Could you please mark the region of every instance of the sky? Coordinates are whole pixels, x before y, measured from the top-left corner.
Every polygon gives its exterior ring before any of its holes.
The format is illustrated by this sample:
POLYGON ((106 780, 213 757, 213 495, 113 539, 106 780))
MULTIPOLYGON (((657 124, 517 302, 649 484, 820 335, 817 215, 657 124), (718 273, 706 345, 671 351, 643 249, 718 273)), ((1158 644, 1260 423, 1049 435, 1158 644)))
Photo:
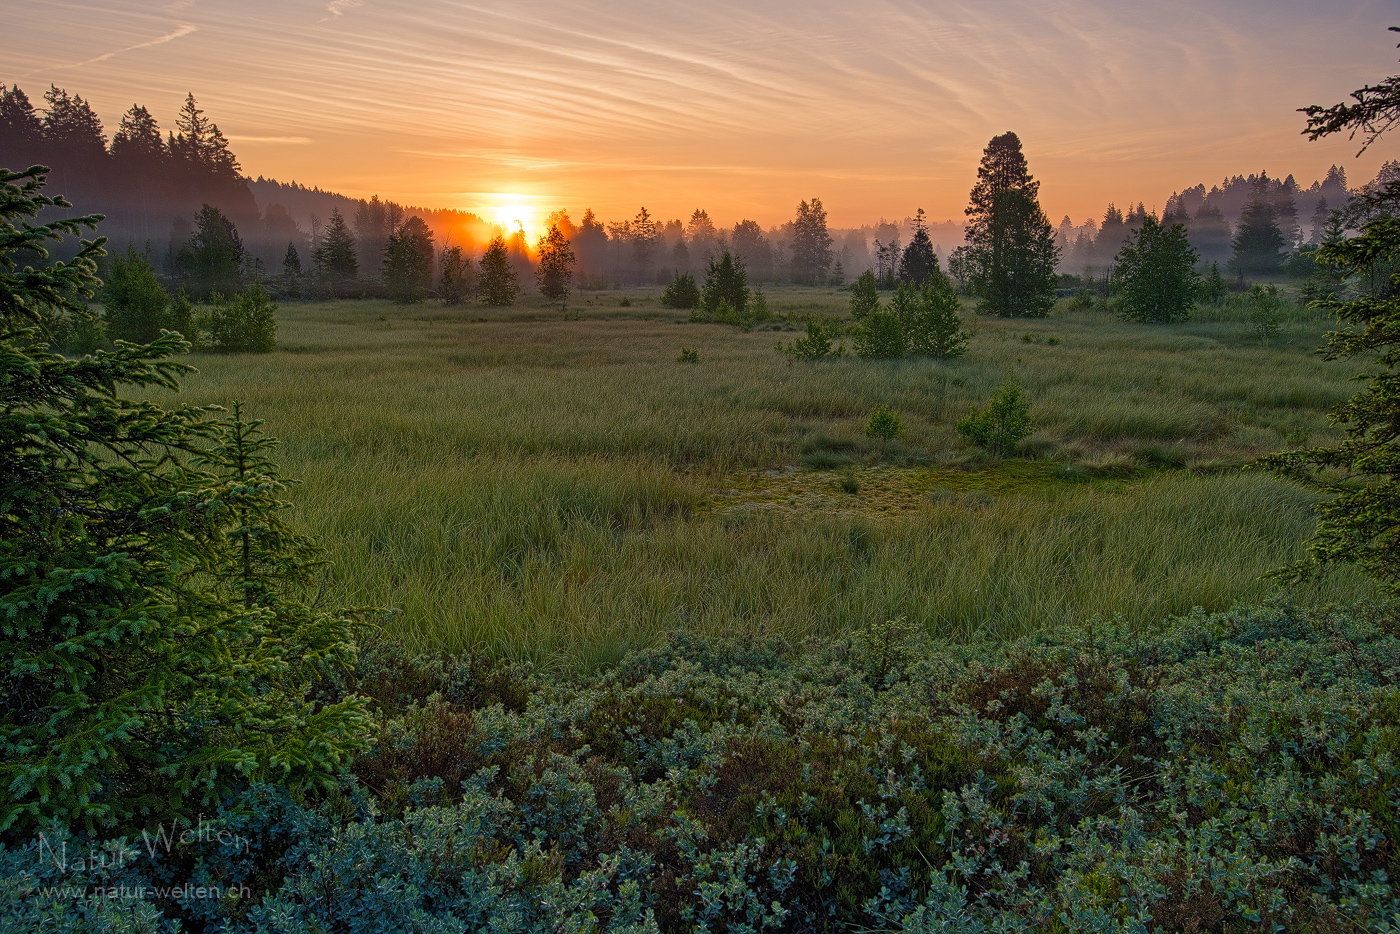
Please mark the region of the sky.
POLYGON ((0 81, 19 84, 37 103, 51 82, 89 99, 111 133, 132 103, 145 104, 168 130, 187 91, 228 136, 245 172, 364 197, 375 194, 415 206, 461 208, 498 222, 524 217, 528 229, 557 207, 622 220, 644 205, 656 216, 685 218, 698 206, 725 225, 746 217, 768 226, 791 218, 798 200, 821 197, 836 228, 901 218, 922 206, 934 220, 961 219, 982 149, 994 134, 1017 131, 1052 221, 1100 216, 1109 200, 1160 209, 1173 190, 1263 170, 1308 184, 1337 162, 1358 183, 1400 152, 1400 137, 1383 141, 1357 160, 1358 143, 1341 138, 1307 143, 1298 106, 1341 102, 1353 89, 1396 72, 1400 0, 1154 0, 939 0, 694 2, 552 0, 476 3, 447 0, 211 0, 66 2, 47 0, 6 10, 0 81))

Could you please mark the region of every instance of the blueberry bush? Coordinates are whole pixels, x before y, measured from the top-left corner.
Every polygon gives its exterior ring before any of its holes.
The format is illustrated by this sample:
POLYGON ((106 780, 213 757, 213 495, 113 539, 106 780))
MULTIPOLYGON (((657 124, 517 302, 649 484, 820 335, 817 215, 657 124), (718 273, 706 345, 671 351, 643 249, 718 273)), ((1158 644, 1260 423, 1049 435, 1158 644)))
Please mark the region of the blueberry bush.
POLYGON ((303 794, 260 783, 226 795, 202 838, 151 852, 150 835, 100 843, 55 828, 42 840, 16 840, 0 854, 0 911, 24 929, 143 931, 838 931, 1396 931, 1397 811, 1400 807, 1400 632, 1391 607, 1320 612, 1279 602, 1220 614, 1194 613, 1151 635, 1098 623, 1001 645, 934 642, 900 621, 847 637, 795 645, 772 640, 678 637, 594 677, 563 679, 474 657, 408 659, 387 644, 369 645, 326 694, 369 697, 379 735, 333 790, 303 794), (52 858, 63 843, 86 858, 76 869, 52 858), (84 890, 145 893, 125 900, 76 897, 84 890))

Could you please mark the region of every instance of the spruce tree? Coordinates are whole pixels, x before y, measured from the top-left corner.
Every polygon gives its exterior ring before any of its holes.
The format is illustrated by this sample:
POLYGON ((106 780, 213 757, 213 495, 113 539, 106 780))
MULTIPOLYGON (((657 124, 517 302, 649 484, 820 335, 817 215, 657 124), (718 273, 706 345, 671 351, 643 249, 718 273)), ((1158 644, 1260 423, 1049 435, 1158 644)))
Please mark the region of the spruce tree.
POLYGON ((352 282, 358 278, 359 270, 355 240, 339 210, 334 208, 327 223, 321 244, 312 254, 319 273, 333 282, 352 282))
POLYGON ((797 207, 792 236, 792 267, 794 281, 803 284, 821 284, 832 262, 832 242, 827 225, 827 214, 820 198, 813 197, 810 202, 803 200, 797 207))
POLYGON ((535 272, 540 293, 548 299, 561 301, 561 310, 565 309, 572 281, 573 269, 576 259, 568 241, 557 224, 551 224, 548 231, 540 240, 536 250, 538 262, 535 272))
POLYGON ((1219 270, 1218 263, 1212 262, 1209 274, 1203 279, 1201 287, 1202 301, 1215 307, 1223 304, 1227 294, 1227 285, 1219 270))
POLYGON ((15 253, 26 249, 46 256, 45 242, 95 224, 97 217, 31 222, 44 207, 69 208, 68 203, 41 195, 44 171, 0 172, 0 669, 9 675, 8 700, 0 714, 0 832, 24 833, 57 823, 74 829, 130 831, 149 819, 187 816, 250 781, 274 780, 297 789, 328 785, 364 745, 368 727, 361 700, 312 701, 315 682, 354 659, 351 622, 343 615, 314 609, 300 595, 318 574, 320 555, 281 524, 280 482, 253 423, 196 406, 166 410, 150 401, 125 398, 126 386, 141 394, 173 390, 189 367, 169 359, 187 347, 176 334, 71 360, 50 351, 39 328, 46 305, 84 316, 94 289, 101 241, 82 241, 76 257, 16 273, 15 253))
POLYGON ((518 277, 510 262, 504 239, 498 235, 491 240, 479 264, 478 286, 480 304, 492 306, 512 306, 519 290, 518 277))
POLYGON ((177 260, 180 270, 189 282, 191 291, 198 297, 206 298, 215 293, 231 294, 240 288, 245 249, 242 240, 234 224, 218 209, 205 203, 195 217, 196 231, 189 241, 181 250, 177 260))
POLYGON ((1044 317, 1054 305, 1056 279, 1055 268, 1059 258, 1052 227, 1037 199, 1039 184, 1030 175, 1018 136, 1009 132, 993 139, 986 148, 978 172, 978 182, 971 192, 966 229, 967 249, 965 256, 969 286, 980 299, 979 310, 1002 317, 1044 317))
POLYGON ((660 300, 663 306, 679 309, 694 309, 700 306, 701 294, 693 273, 681 272, 676 275, 663 291, 660 300))
POLYGON ((300 284, 302 269, 299 254, 294 244, 289 240, 283 262, 283 290, 289 296, 294 298, 300 296, 300 284))
POLYGON ((919 208, 916 213, 914 224, 914 233, 909 244, 904 250, 900 261, 898 274, 900 281, 912 283, 916 288, 922 288, 939 269, 938 259, 927 231, 923 208, 919 208))
POLYGON ((634 257, 638 270, 644 279, 651 267, 659 238, 659 233, 656 223, 646 208, 642 206, 631 224, 630 233, 634 257))
POLYGON ((162 329, 173 328, 170 315, 171 297, 158 279, 146 256, 130 247, 125 255, 117 255, 112 260, 102 293, 104 310, 103 315, 109 338, 145 344, 158 339, 162 329))
POLYGON ((1199 277, 1194 268, 1199 258, 1190 245, 1185 227, 1179 223, 1164 228, 1153 215, 1148 214, 1139 229, 1131 234, 1115 259, 1115 274, 1119 287, 1121 316, 1126 320, 1163 324, 1187 320, 1199 289, 1199 277))
POLYGON ((746 312, 750 297, 746 268, 742 261, 736 259, 726 249, 718 260, 712 260, 707 267, 706 278, 702 290, 701 305, 705 314, 712 317, 718 313, 722 304, 727 304, 735 317, 742 319, 746 312))
POLYGON ((460 246, 450 246, 442 251, 439 268, 439 296, 445 305, 461 305, 472 289, 472 273, 469 258, 460 246))
MULTIPOLYGON (((1331 333, 1322 352, 1325 359, 1362 360, 1371 372, 1365 389, 1333 410, 1332 419, 1346 427, 1346 438, 1333 446, 1278 453, 1264 460, 1265 467, 1312 484, 1332 497, 1315 508, 1319 523, 1308 547, 1310 562, 1282 571, 1281 576, 1297 580, 1330 563, 1355 563, 1377 580, 1391 597, 1400 593, 1400 289, 1393 273, 1389 281, 1346 300, 1330 294, 1314 304, 1351 326, 1331 333)), ((1339 230, 1316 251, 1316 262, 1365 283, 1375 267, 1388 267, 1400 258, 1400 221, 1391 210, 1365 220, 1358 236, 1348 238, 1339 230)), ((1390 76, 1379 86, 1368 86, 1352 93, 1357 103, 1308 108, 1308 134, 1314 139, 1346 131, 1365 134, 1367 146, 1400 118, 1400 76, 1390 76)), ((1400 202, 1400 182, 1392 181, 1381 190, 1361 196, 1378 204, 1400 202)))
POLYGON ((398 304, 410 304, 420 302, 427 298, 432 285, 433 255, 432 235, 423 220, 415 215, 401 225, 389 235, 385 252, 381 277, 391 299, 398 304))
POLYGON ((1285 238, 1275 218, 1274 209, 1267 197, 1267 175, 1256 182, 1250 200, 1245 207, 1232 242, 1233 262, 1236 271, 1242 275, 1268 276, 1280 273, 1284 258, 1285 238))

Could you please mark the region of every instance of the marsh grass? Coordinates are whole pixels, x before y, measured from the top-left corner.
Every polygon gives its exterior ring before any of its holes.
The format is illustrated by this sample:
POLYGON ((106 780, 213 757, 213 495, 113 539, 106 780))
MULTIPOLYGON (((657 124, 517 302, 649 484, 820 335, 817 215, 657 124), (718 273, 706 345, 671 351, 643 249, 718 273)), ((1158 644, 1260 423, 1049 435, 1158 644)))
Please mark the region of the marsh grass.
MULTIPOLYGON (((388 630, 417 649, 483 647, 495 654, 568 667, 596 667, 677 628, 713 633, 828 634, 902 615, 938 634, 994 639, 1100 615, 1144 624, 1197 605, 1215 609, 1271 591, 1258 575, 1297 557, 1312 526, 1307 493, 1264 476, 1238 474, 1240 464, 1301 439, 1333 439, 1326 409, 1354 392, 1350 368, 1315 356, 1328 322, 1298 317, 1265 349, 1231 320, 1159 327, 1117 322, 1091 311, 1027 323, 969 320, 975 334, 966 357, 950 361, 793 360, 773 350, 773 334, 694 322, 656 302, 657 290, 589 294, 569 316, 533 302, 503 309, 392 306, 381 302, 284 303, 277 352, 260 356, 196 356, 183 402, 241 400, 281 440, 284 475, 298 477, 296 521, 325 541, 336 564, 330 597, 391 607, 388 630), (1023 447, 1031 459, 1002 461, 960 443, 953 424, 1013 373, 1027 390, 1036 431, 1023 447), (882 401, 901 412, 905 433, 895 442, 865 437, 867 414, 882 401), (842 493, 831 470, 856 471, 858 493, 842 493), (701 365, 677 366, 677 345, 696 348, 701 365), (810 479, 831 502, 800 487, 810 479), (895 486, 899 508, 883 503, 895 486)), ((827 289, 777 289, 768 296, 779 327, 801 328, 800 316, 839 314, 848 296, 827 289)), ((1311 601, 1355 599, 1371 591, 1357 575, 1339 570, 1299 594, 1311 601)))

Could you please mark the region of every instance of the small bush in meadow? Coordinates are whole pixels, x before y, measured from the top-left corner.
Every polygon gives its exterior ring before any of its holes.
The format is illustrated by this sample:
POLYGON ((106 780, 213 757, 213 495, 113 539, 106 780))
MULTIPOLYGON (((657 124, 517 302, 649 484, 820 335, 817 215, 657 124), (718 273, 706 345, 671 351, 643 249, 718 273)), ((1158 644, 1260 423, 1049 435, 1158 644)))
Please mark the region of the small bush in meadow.
POLYGON ((679 309, 694 309, 700 305, 700 291, 693 274, 686 272, 677 275, 663 290, 660 300, 662 306, 679 309))
POLYGON ((693 348, 686 348, 682 347, 678 359, 679 362, 688 363, 698 363, 699 359, 698 350, 693 348))
POLYGON ((275 347, 277 305, 258 282, 231 299, 215 293, 209 317, 210 336, 215 350, 227 353, 264 353, 272 351, 275 347))
POLYGON ((878 308, 868 314, 859 326, 854 330, 853 341, 856 354, 864 358, 877 359, 896 359, 904 356, 908 348, 907 342, 901 322, 894 312, 878 308))
POLYGON ((881 403, 872 412, 867 422, 865 432, 868 437, 888 440, 892 440, 900 436, 903 432, 903 425, 898 413, 885 403, 881 403))
POLYGON ((1277 336, 1281 329, 1283 320, 1284 301, 1277 287, 1271 284, 1266 286, 1255 284, 1245 296, 1251 330, 1260 337, 1262 343, 1266 345, 1271 337, 1277 336))
POLYGON ((839 322, 821 322, 810 318, 806 324, 806 336, 790 343, 785 347, 779 343, 778 350, 797 359, 819 359, 844 354, 844 346, 833 346, 834 341, 840 336, 842 330, 839 322))
POLYGON ((1019 382, 1013 377, 1005 381, 992 396, 985 410, 980 410, 974 406, 967 416, 957 423, 957 430, 960 436, 1000 456, 1009 456, 1021 441, 1028 437, 1032 429, 1029 404, 1025 398, 1019 382))

